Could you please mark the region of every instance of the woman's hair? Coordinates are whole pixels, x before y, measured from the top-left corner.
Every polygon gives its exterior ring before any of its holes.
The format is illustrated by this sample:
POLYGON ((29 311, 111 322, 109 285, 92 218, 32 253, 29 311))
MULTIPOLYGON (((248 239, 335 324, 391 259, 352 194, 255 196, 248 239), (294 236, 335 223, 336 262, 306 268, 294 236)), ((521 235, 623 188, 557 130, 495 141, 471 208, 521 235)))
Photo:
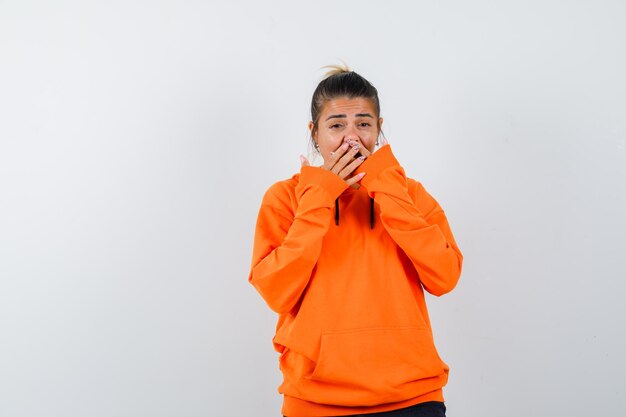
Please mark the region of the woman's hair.
POLYGON ((364 98, 370 100, 374 107, 376 114, 375 116, 378 120, 380 113, 380 107, 377 89, 367 80, 352 70, 344 63, 344 65, 329 65, 321 68, 330 68, 330 69, 314 91, 311 103, 311 119, 314 125, 311 134, 312 138, 316 133, 318 128, 318 121, 324 105, 330 100, 338 98, 364 98))

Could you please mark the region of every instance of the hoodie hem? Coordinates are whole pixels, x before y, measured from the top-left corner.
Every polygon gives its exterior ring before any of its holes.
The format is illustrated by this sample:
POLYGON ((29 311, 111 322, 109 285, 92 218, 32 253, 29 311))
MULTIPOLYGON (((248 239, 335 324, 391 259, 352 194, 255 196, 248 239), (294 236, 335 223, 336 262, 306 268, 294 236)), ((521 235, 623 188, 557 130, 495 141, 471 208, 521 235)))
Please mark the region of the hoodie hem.
POLYGON ((308 401, 287 395, 284 395, 282 410, 282 414, 287 417, 311 417, 334 416, 346 416, 358 414, 364 414, 391 411, 430 401, 437 401, 444 402, 443 391, 441 388, 436 390, 411 399, 397 402, 382 404, 376 406, 360 407, 338 406, 327 404, 322 404, 308 401))

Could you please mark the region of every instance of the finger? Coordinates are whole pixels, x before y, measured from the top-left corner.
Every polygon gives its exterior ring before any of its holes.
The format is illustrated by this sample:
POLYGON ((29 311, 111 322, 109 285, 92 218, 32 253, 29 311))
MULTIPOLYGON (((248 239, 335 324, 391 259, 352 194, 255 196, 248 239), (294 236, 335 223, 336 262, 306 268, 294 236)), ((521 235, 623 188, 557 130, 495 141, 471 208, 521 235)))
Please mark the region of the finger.
POLYGON ((366 158, 363 154, 361 156, 355 159, 342 170, 340 172, 338 175, 342 178, 346 177, 356 169, 366 158))
POLYGON ((366 156, 364 157, 368 157, 372 154, 371 153, 366 147, 362 146, 359 150, 359 152, 360 154, 366 156))
POLYGON ((300 156, 301 166, 310 166, 310 164, 308 160, 305 156, 301 155, 300 156))
POLYGON ((335 165, 338 160, 347 152, 349 148, 349 144, 347 143, 343 143, 345 144, 342 144, 336 149, 330 153, 329 161, 325 161, 324 168, 330 171, 335 165))
POLYGON ((348 143, 352 146, 359 145, 359 149, 357 153, 357 156, 364 155, 367 157, 371 155, 371 152, 365 146, 361 145, 355 140, 349 140, 348 143))
POLYGON ((328 167, 327 169, 337 174, 354 156, 356 152, 349 143, 344 143, 333 153, 329 160, 327 165, 328 167))
POLYGON ((354 146, 341 157, 333 167, 331 171, 337 173, 341 171, 353 160, 355 155, 360 149, 359 145, 354 146))
POLYGON ((388 144, 388 142, 386 138, 386 137, 383 136, 382 140, 382 144, 383 146, 388 144))
POLYGON ((364 172, 362 172, 346 180, 346 183, 350 186, 356 183, 361 180, 366 173, 364 172))

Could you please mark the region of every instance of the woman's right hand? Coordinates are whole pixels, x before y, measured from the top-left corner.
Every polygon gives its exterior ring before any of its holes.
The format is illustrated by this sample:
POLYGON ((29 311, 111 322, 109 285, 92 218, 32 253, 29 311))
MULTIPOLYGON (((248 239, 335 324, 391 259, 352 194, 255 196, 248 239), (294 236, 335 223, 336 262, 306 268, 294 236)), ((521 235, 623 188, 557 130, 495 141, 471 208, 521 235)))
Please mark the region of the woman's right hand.
MULTIPOLYGON (((350 186, 352 186, 358 182, 365 174, 365 172, 360 173, 350 177, 354 170, 367 158, 363 155, 359 156, 361 157, 353 158, 359 151, 359 145, 351 146, 351 143, 344 143, 332 152, 331 153, 329 158, 321 167, 337 175, 350 186)), ((302 166, 309 166, 310 164, 306 157, 302 156, 301 157, 302 166)))

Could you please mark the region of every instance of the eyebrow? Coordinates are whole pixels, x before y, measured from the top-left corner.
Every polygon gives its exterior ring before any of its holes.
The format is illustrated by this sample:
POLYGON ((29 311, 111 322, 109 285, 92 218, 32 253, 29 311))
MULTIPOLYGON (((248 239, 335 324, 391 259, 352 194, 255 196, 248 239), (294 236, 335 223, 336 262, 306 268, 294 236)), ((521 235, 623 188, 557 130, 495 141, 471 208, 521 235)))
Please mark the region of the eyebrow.
MULTIPOLYGON (((337 115, 332 115, 327 118, 326 121, 327 121, 334 118, 346 118, 346 115, 344 114, 335 114, 337 115)), ((367 113, 359 113, 354 116, 356 117, 368 117, 373 119, 373 117, 371 114, 367 113)))

